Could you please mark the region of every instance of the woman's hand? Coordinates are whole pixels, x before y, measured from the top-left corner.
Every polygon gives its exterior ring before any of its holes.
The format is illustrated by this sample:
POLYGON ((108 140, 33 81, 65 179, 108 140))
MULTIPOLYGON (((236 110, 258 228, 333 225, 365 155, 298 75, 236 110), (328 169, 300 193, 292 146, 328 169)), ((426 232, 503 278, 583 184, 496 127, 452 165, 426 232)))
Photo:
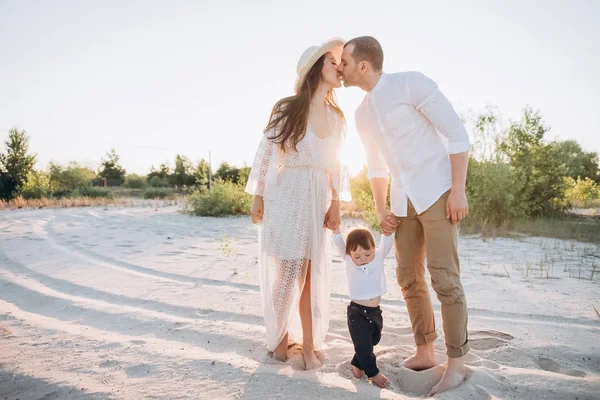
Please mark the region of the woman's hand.
POLYGON ((254 195, 253 201, 250 212, 252 220, 252 223, 257 224, 262 222, 264 214, 264 206, 263 197, 258 195, 254 195))
POLYGON ((333 231, 339 228, 340 222, 340 204, 338 200, 333 200, 325 216, 324 225, 327 228, 333 231))

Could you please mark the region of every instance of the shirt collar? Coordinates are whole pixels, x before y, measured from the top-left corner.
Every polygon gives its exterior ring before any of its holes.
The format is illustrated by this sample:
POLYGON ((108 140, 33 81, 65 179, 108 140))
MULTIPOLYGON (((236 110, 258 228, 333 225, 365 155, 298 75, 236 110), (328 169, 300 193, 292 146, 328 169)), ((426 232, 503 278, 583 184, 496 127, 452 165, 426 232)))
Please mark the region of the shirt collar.
POLYGON ((369 95, 370 95, 374 93, 380 88, 383 86, 386 79, 386 75, 383 71, 377 83, 373 89, 366 94, 369 95))

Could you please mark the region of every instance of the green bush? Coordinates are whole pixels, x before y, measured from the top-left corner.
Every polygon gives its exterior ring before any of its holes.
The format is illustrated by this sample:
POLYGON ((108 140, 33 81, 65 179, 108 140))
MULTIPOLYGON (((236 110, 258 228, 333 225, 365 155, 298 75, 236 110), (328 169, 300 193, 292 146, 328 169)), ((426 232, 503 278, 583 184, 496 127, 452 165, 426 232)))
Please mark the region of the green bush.
POLYGON ((216 180, 213 184, 211 190, 205 188, 201 188, 195 191, 187 198, 186 203, 188 212, 194 215, 221 217, 229 215, 249 215, 252 202, 252 196, 244 191, 244 187, 242 185, 229 181, 216 180))
POLYGON ((143 197, 146 199, 161 199, 174 198, 175 194, 173 189, 169 188, 151 187, 144 190, 143 197))
POLYGON ((526 211, 523 204, 518 199, 514 191, 519 191, 518 182, 515 182, 513 173, 508 165, 500 162, 486 161, 478 161, 472 158, 469 161, 466 193, 469 205, 469 215, 462 224, 484 231, 490 228, 505 226, 511 218, 517 218, 525 215, 526 211))
POLYGON ((565 180, 567 188, 565 194, 568 201, 574 205, 580 207, 587 207, 592 204, 592 201, 600 198, 600 185, 588 178, 581 179, 579 176, 576 180, 568 176, 565 180))
POLYGON ((140 176, 136 174, 130 174, 125 177, 124 186, 127 188, 136 189, 140 189, 145 188, 146 184, 146 178, 142 176, 140 176))
POLYGON ((27 176, 26 180, 22 188, 21 192, 21 196, 26 200, 33 199, 38 199, 51 196, 50 183, 50 177, 48 173, 43 171, 31 171, 27 176))
POLYGON ((374 201, 370 184, 368 177, 367 167, 365 165, 362 171, 354 177, 350 178, 350 188, 352 200, 358 211, 364 212, 363 219, 369 223, 374 229, 379 229, 377 216, 375 210, 374 201))
POLYGON ((70 162, 66 167, 56 163, 50 163, 49 168, 50 191, 56 197, 72 196, 73 192, 79 189, 85 190, 86 187, 90 187, 96 175, 91 169, 81 166, 75 162, 70 162))
POLYGON ((148 186, 152 188, 165 188, 169 186, 169 183, 168 178, 164 177, 155 176, 151 176, 147 181, 148 186))

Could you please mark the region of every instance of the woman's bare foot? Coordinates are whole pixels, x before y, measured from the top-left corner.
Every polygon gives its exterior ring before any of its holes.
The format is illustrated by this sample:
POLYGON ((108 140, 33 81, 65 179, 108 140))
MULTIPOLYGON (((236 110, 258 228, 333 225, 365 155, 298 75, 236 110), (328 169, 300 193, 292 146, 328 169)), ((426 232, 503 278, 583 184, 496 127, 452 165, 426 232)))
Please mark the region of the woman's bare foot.
POLYGON ((417 346, 416 354, 406 359, 403 363, 404 367, 416 371, 420 371, 429 369, 434 367, 438 364, 435 360, 434 352, 433 343, 428 343, 428 344, 417 346))
POLYGON ((282 340, 273 352, 273 358, 283 362, 287 359, 288 339, 288 334, 286 333, 282 340))
POLYGON ((359 379, 360 379, 365 375, 364 371, 354 366, 352 366, 352 370, 355 377, 359 379))
POLYGON ((446 370, 440 381, 435 385, 429 394, 429 396, 433 396, 437 394, 441 393, 459 386, 464 380, 466 376, 466 370, 464 366, 464 357, 460 357, 458 358, 449 358, 448 361, 446 370))
POLYGON ((309 370, 314 369, 321 367, 321 363, 316 356, 315 352, 311 350, 307 351, 303 350, 303 354, 305 363, 305 370, 309 370))
POLYGON ((387 386, 389 382, 389 381, 382 373, 378 373, 377 375, 371 378, 370 377, 371 382, 378 386, 378 387, 383 388, 387 386))

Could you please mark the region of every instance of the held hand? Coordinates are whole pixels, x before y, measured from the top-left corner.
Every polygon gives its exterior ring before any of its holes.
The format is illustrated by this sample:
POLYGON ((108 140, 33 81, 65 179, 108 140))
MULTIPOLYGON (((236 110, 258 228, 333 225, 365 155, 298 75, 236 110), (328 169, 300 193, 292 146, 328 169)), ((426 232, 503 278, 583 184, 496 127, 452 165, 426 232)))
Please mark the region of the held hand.
POLYGON ((460 189, 458 190, 451 190, 446 203, 446 218, 452 220, 450 221, 454 224, 459 222, 468 215, 468 203, 464 189, 460 189))
POLYGON ((262 222, 264 214, 264 206, 263 197, 261 196, 254 196, 254 197, 250 212, 252 220, 252 223, 257 224, 262 222))
POLYGON ((338 201, 332 201, 330 206, 325 216, 324 225, 327 229, 334 230, 338 229, 340 224, 340 210, 338 201))
POLYGON ((396 231, 399 224, 398 220, 395 216, 391 211, 386 209, 378 215, 378 220, 381 232, 385 235, 388 236, 396 231))

